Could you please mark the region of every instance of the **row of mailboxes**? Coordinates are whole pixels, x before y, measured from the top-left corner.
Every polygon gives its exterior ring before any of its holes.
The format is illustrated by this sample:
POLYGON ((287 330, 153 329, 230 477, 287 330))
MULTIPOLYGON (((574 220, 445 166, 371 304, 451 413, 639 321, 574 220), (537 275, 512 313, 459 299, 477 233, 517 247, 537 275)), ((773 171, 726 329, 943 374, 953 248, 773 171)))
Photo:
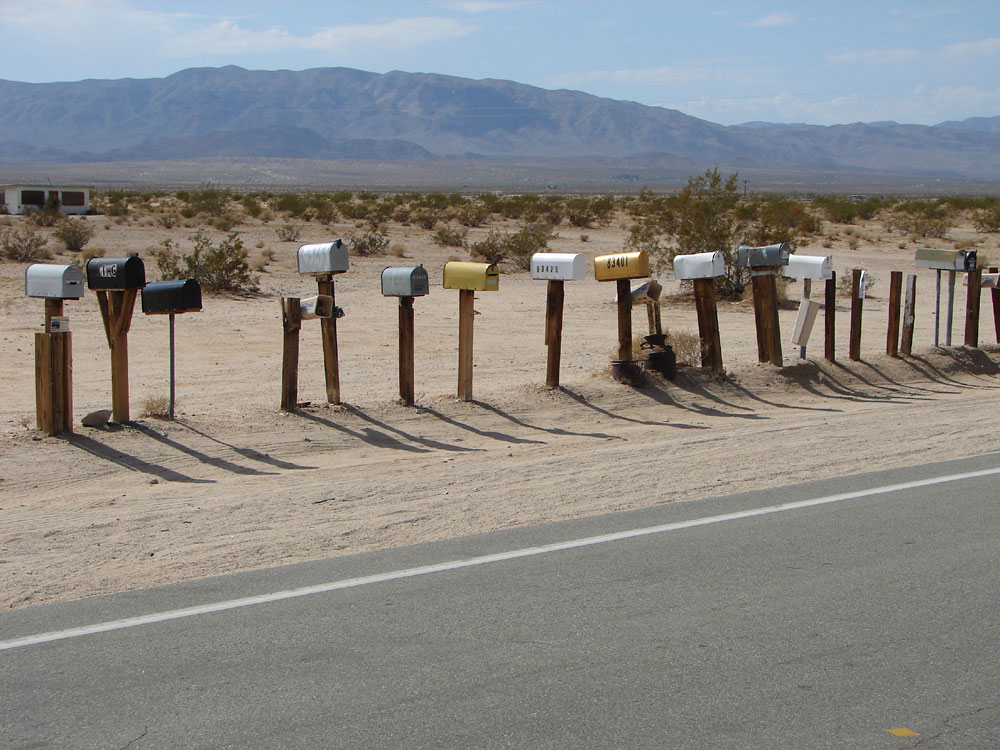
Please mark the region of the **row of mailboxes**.
POLYGON ((103 291, 141 289, 146 286, 144 264, 137 255, 124 258, 93 258, 86 263, 86 272, 75 265, 43 264, 30 264, 25 272, 25 294, 30 297, 58 299, 80 299, 83 295, 83 283, 85 278, 89 289, 103 291))
POLYGON ((925 248, 921 248, 916 251, 915 260, 915 266, 940 270, 961 271, 969 272, 977 270, 977 252, 973 250, 949 250, 925 248))

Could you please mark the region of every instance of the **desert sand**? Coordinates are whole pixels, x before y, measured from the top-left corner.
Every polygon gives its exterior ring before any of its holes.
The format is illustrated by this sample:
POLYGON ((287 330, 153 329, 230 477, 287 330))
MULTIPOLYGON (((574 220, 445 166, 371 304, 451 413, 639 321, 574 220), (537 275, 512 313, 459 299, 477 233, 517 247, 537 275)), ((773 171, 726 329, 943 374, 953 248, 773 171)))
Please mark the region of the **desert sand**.
MULTIPOLYGON (((103 430, 80 426, 83 414, 111 406, 109 355, 94 292, 65 304, 73 335, 74 434, 48 438, 35 430, 33 334, 43 322, 43 301, 23 296, 24 263, 0 262, 0 376, 4 393, 0 431, 0 606, 14 608, 462 535, 931 461, 1000 452, 1000 438, 991 417, 1000 387, 1000 361, 989 290, 983 290, 979 349, 962 347, 966 290, 958 286, 953 348, 933 348, 933 272, 913 267, 914 249, 975 240, 981 254, 1000 258, 996 235, 977 235, 968 227, 950 230, 947 240, 907 241, 873 222, 852 228, 823 225, 832 247, 797 247, 800 254, 832 254, 838 275, 860 266, 875 274, 878 284, 865 302, 861 362, 848 361, 849 300, 839 298, 836 364, 824 361, 820 319, 804 360, 790 342, 795 306, 780 311, 785 367, 757 363, 753 310, 749 302, 720 304, 724 376, 684 366, 673 383, 653 374, 642 389, 613 382, 609 368, 617 338, 614 284, 567 282, 560 390, 545 389, 544 283, 507 268, 496 293, 478 293, 476 303, 474 400, 457 401, 458 292, 440 288, 444 261, 467 254, 433 244, 428 231, 392 224, 389 231, 402 256, 352 257, 350 272, 336 277, 337 302, 347 313, 338 323, 343 405, 326 405, 318 322, 303 323, 298 397, 308 404, 292 415, 279 410, 282 331, 278 298, 315 295, 315 281, 296 274, 295 251, 300 243, 327 241, 353 230, 353 224, 305 224, 299 242, 279 242, 275 223, 236 226, 253 258, 270 249, 275 255, 261 275, 259 296, 205 296, 204 311, 177 317, 177 420, 143 417, 145 406, 168 394, 167 319, 135 314, 129 336, 132 423, 103 430), (429 269, 432 293, 416 300, 416 406, 398 404, 396 300, 380 296, 379 275, 384 266, 420 264, 429 269), (889 270, 918 274, 918 302, 913 356, 885 356, 889 270), (856 249, 849 248, 847 230, 862 235, 856 249)), ((164 228, 92 216, 97 234, 90 244, 110 257, 138 251, 145 259, 149 281, 158 278, 150 251, 168 236, 188 250, 193 228, 164 228)), ((550 250, 594 255, 622 250, 626 233, 618 220, 607 227, 582 230, 561 226, 550 250)), ((672 333, 697 333, 695 306, 666 271, 662 323, 672 333)), ((634 331, 645 333, 646 313, 635 310, 634 331)), ((789 298, 800 297, 801 282, 790 283, 789 298)), ((72 262, 76 255, 61 252, 51 262, 72 262)))

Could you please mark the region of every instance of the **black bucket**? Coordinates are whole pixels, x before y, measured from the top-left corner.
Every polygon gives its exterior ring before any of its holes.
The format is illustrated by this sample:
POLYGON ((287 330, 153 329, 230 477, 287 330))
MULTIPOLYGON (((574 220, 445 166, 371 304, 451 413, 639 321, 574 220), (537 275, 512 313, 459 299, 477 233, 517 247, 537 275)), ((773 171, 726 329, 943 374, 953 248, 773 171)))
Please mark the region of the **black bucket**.
POLYGON ((642 348, 659 349, 667 348, 666 340, 667 334, 660 333, 658 334, 651 334, 644 336, 644 343, 642 344, 642 348))
POLYGON ((652 370, 660 373, 668 380, 673 380, 677 375, 676 358, 675 353, 670 345, 666 345, 664 350, 654 350, 650 352, 645 362, 645 369, 652 370))

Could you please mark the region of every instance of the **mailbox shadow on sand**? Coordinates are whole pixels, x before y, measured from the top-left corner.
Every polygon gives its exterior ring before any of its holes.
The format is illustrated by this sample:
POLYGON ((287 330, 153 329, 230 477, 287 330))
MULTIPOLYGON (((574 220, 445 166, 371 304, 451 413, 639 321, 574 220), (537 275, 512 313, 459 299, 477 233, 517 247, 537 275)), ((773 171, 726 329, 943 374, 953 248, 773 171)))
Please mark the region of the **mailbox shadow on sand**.
MULTIPOLYGON (((1000 369, 979 349, 972 351, 942 349, 937 352, 942 353, 968 368, 975 368, 971 373, 986 375, 1000 374, 1000 369), (976 362, 970 363, 968 358, 974 358, 976 362)), ((954 380, 932 364, 926 359, 917 355, 911 355, 902 361, 926 375, 931 380, 956 387, 969 388, 969 384, 954 380), (917 367, 916 362, 920 362, 924 367, 917 367)), ((994 384, 988 388, 997 388, 994 384)))
POLYGON ((264 471, 250 467, 246 467, 233 463, 222 458, 209 456, 191 447, 172 439, 141 423, 133 422, 132 427, 146 436, 154 440, 192 457, 203 463, 210 465, 222 470, 241 475, 275 475, 279 472, 269 471, 264 471))
POLYGON ((302 409, 297 409, 294 413, 299 416, 322 425, 332 428, 344 434, 376 447, 393 449, 416 453, 432 452, 430 448, 409 445, 392 436, 380 431, 368 428, 358 431, 311 413, 302 409))
POLYGON ((430 449, 461 452, 477 452, 485 449, 462 447, 440 442, 432 439, 412 435, 404 431, 379 421, 375 419, 357 407, 344 404, 344 409, 359 418, 369 422, 385 430, 395 433, 407 440, 425 446, 430 449))
POLYGON ((275 458, 256 449, 250 448, 242 448, 231 444, 207 434, 180 420, 174 420, 174 423, 205 439, 219 444, 248 459, 257 461, 280 469, 291 470, 313 470, 319 467, 301 465, 275 458))
POLYGON ((610 439, 618 437, 604 433, 584 433, 571 431, 556 427, 543 427, 527 423, 520 419, 503 411, 496 407, 486 403, 475 401, 475 404, 504 418, 519 426, 529 429, 545 432, 556 435, 583 437, 599 439, 610 439))
POLYGON ((197 479, 175 471, 140 459, 104 445, 86 436, 74 433, 66 436, 67 442, 94 456, 107 460, 124 468, 159 477, 165 481, 187 483, 215 483, 215 480, 205 479, 197 479))
POLYGON ((562 385, 561 390, 577 402, 607 417, 641 425, 660 427, 666 426, 681 429, 710 429, 706 426, 698 425, 693 425, 675 422, 666 422, 662 420, 644 420, 617 414, 595 404, 582 395, 562 385))
MULTIPOLYGON (((466 424, 433 409, 428 407, 423 407, 426 413, 431 415, 446 423, 475 434, 502 442, 520 444, 544 444, 544 441, 518 437, 501 432, 492 430, 485 430, 466 424)), ((480 403, 478 402, 467 402, 470 403, 480 403)))

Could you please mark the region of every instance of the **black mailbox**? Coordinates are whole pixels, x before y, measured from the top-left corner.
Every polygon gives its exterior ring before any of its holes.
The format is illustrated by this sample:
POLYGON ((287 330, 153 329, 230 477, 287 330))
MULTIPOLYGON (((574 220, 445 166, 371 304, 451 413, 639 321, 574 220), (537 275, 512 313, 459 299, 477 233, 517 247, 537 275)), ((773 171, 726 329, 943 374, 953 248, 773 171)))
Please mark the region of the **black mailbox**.
POLYGON ((145 286, 145 273, 143 261, 136 255, 123 258, 93 258, 87 262, 86 271, 88 287, 94 290, 125 290, 140 289, 145 286))
POLYGON ((202 298, 200 285, 198 281, 193 279, 152 282, 146 285, 142 291, 142 312, 147 315, 162 314, 175 314, 200 311, 202 307, 202 298))

